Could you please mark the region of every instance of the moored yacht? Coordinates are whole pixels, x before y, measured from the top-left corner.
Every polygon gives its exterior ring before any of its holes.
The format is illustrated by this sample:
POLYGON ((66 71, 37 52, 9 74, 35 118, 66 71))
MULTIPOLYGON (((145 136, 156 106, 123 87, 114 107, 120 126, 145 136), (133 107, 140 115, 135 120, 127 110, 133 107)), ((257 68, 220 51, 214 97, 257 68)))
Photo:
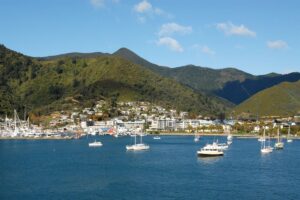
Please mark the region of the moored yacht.
POLYGON ((275 149, 279 150, 284 148, 284 144, 281 139, 280 136, 279 127, 278 129, 278 133, 277 136, 278 134, 277 139, 277 143, 276 141, 274 148, 275 146, 275 149))
POLYGON ((194 142, 198 142, 200 138, 200 135, 196 135, 195 133, 194 142))
POLYGON ((129 150, 137 151, 140 150, 146 150, 150 148, 150 146, 146 144, 142 143, 142 135, 140 135, 141 141, 140 139, 140 143, 137 144, 136 141, 136 135, 134 135, 134 144, 132 145, 126 145, 126 149, 129 150))
POLYGON ((227 140, 232 140, 233 138, 233 136, 229 133, 227 137, 227 140))
POLYGON ((259 140, 257 141, 261 142, 265 142, 266 141, 264 137, 261 137, 257 139, 259 140))
POLYGON ((274 150, 273 149, 270 145, 270 139, 269 140, 269 144, 267 147, 266 144, 265 133, 265 129, 264 127, 263 138, 261 146, 261 153, 263 154, 270 153, 274 150))
POLYGON ((146 150, 150 148, 149 145, 143 144, 135 144, 133 145, 126 145, 126 149, 129 150, 135 150, 133 151, 140 150, 146 150))
POLYGON ((162 139, 161 138, 160 136, 154 136, 153 139, 158 140, 162 139))
POLYGON ((206 157, 219 156, 223 156, 224 154, 224 152, 215 145, 213 144, 209 144, 197 151, 197 155, 199 156, 206 157))
POLYGON ((96 141, 96 140, 93 142, 89 143, 89 147, 99 147, 103 145, 100 141, 96 141))
POLYGON ((288 143, 294 142, 293 141, 290 136, 290 124, 289 126, 287 140, 288 143))

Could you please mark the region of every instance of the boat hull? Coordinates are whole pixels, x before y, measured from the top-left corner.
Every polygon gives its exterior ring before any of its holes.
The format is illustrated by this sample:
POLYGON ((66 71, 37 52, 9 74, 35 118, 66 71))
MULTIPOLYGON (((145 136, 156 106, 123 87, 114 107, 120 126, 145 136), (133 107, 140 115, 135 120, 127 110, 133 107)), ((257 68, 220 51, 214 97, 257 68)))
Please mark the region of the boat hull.
POLYGON ((264 154, 270 153, 274 150, 270 148, 264 148, 266 149, 261 149, 261 153, 264 154))
POLYGON ((148 150, 150 147, 147 145, 127 145, 126 148, 128 150, 136 151, 143 150, 148 150))
POLYGON ((103 144, 100 142, 92 142, 94 143, 89 143, 89 147, 101 147, 103 144))
POLYGON ((103 145, 101 144, 89 144, 89 147, 101 147, 103 145))
POLYGON ((211 152, 197 151, 197 155, 201 157, 210 157, 223 156, 224 154, 225 153, 217 151, 215 152, 211 152))
POLYGON ((284 148, 284 144, 282 143, 276 143, 274 147, 275 147, 275 149, 279 150, 284 148))

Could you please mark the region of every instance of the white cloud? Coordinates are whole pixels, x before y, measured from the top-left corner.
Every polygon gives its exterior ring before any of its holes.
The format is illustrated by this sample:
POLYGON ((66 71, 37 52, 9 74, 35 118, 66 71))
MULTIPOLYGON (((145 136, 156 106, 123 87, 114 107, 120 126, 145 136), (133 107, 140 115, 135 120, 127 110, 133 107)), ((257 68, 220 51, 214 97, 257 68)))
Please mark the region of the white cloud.
POLYGON ((91 5, 96 8, 101 8, 105 7, 105 3, 111 2, 112 3, 116 4, 120 2, 120 0, 90 0, 91 5))
POLYGON ((174 33, 187 34, 192 32, 192 27, 190 26, 183 26, 176 23, 167 23, 162 25, 158 34, 160 36, 168 36, 173 34, 174 33))
POLYGON ((152 5, 146 0, 144 0, 134 6, 134 10, 139 13, 141 13, 148 12, 152 10, 152 5))
POLYGON ((168 18, 172 18, 174 17, 170 14, 159 8, 152 6, 152 4, 146 0, 144 0, 138 3, 139 4, 134 5, 133 9, 138 15, 138 20, 140 23, 140 17, 143 17, 143 23, 147 21, 145 20, 148 18, 152 18, 155 16, 163 16, 168 18))
POLYGON ((216 25, 217 29, 222 31, 227 35, 232 35, 245 36, 254 37, 256 36, 256 32, 253 31, 248 28, 244 25, 243 24, 239 25, 234 25, 233 23, 229 22, 225 23, 219 23, 216 25))
POLYGON ((284 49, 288 47, 288 44, 284 41, 280 40, 277 40, 273 41, 268 41, 267 44, 268 48, 275 49, 284 49))
POLYGON ((138 21, 143 24, 144 23, 146 22, 146 18, 142 16, 138 16, 138 21))
POLYGON ((158 8, 154 8, 153 10, 155 14, 159 15, 163 15, 165 13, 162 9, 158 8))
POLYGON ((201 48, 201 52, 209 55, 215 55, 215 51, 214 51, 207 46, 202 46, 201 48))
POLYGON ((183 48, 182 47, 177 40, 174 39, 170 37, 161 37, 163 38, 159 38, 158 42, 157 40, 157 45, 162 46, 166 46, 173 51, 179 52, 183 52, 183 48))
POLYGON ((90 2, 93 6, 97 8, 105 6, 104 5, 104 0, 90 0, 90 2))
POLYGON ((191 48, 193 49, 197 49, 196 50, 208 55, 209 55, 213 56, 217 53, 214 51, 206 45, 193 44, 191 48))

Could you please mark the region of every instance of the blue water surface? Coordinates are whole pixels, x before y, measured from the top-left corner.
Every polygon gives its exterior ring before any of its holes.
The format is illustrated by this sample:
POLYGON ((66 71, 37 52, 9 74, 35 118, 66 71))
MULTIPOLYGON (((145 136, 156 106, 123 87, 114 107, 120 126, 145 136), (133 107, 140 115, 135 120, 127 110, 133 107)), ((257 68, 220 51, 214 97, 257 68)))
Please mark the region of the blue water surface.
MULTIPOLYGON (((203 199, 207 200, 212 199, 232 200, 237 199, 270 199, 274 200, 289 199, 300 199, 300 141, 295 140, 291 143, 286 143, 284 150, 276 151, 267 155, 260 155, 260 143, 255 139, 234 139, 233 143, 223 157, 213 158, 197 158, 196 151, 202 146, 213 141, 214 137, 201 137, 200 142, 195 143, 192 136, 162 136, 160 140, 153 140, 152 136, 147 136, 143 138, 146 143, 150 145, 150 150, 139 152, 127 152, 125 146, 132 143, 133 138, 129 137, 114 138, 109 136, 97 136, 97 140, 102 140, 103 146, 99 148, 90 148, 87 143, 96 139, 92 137, 75 140, 0 140, 0 199, 106 199, 130 200, 135 199, 147 200, 158 199, 166 200, 171 199, 203 199)), ((225 137, 218 137, 219 141, 225 141, 225 137)))

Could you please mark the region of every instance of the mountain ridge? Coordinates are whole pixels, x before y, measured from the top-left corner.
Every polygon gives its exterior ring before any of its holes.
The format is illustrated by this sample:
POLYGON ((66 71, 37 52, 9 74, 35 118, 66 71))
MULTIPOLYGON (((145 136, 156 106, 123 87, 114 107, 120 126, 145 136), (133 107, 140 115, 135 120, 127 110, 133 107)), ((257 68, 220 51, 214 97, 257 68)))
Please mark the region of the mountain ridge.
POLYGON ((235 68, 212 69, 212 68, 191 65, 187 65, 173 68, 156 65, 142 58, 130 50, 125 48, 121 48, 113 54, 120 56, 133 62, 144 66, 158 73, 163 76, 172 78, 185 85, 195 90, 218 96, 219 97, 227 100, 235 104, 239 104, 258 92, 280 83, 284 81, 293 82, 300 80, 300 72, 295 72, 287 74, 278 74, 273 72, 263 75, 256 76, 235 68))

